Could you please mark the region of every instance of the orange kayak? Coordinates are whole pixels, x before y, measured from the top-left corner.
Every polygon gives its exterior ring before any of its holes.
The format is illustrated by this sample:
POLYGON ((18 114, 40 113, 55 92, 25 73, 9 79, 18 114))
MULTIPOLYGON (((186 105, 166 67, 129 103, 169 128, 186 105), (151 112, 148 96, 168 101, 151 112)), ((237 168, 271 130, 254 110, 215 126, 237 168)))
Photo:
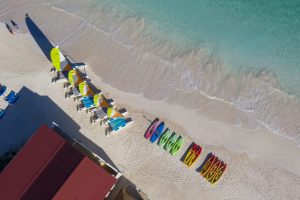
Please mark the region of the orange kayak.
POLYGON ((221 166, 219 168, 214 175, 214 176, 211 177, 208 181, 212 184, 216 184, 216 183, 220 178, 226 169, 227 165, 226 164, 222 162, 221 166))
POLYGON ((215 162, 210 169, 206 175, 205 178, 208 180, 214 176, 217 171, 220 167, 222 163, 222 162, 223 161, 219 160, 215 162))
POLYGON ((195 144, 194 144, 192 148, 189 151, 186 156, 184 160, 184 163, 189 167, 191 167, 199 157, 202 151, 202 149, 199 145, 195 144))
POLYGON ((212 154, 209 158, 205 163, 200 172, 200 173, 204 178, 206 175, 209 171, 212 166, 218 158, 214 155, 212 154))

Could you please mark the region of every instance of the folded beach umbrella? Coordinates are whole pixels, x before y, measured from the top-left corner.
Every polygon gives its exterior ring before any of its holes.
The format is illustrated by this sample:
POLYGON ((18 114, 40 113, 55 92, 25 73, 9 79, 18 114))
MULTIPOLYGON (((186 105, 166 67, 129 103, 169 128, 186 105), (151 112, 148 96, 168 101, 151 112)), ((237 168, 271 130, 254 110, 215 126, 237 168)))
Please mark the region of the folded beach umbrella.
POLYGON ((88 84, 88 83, 84 81, 85 82, 81 82, 79 85, 79 91, 83 97, 88 96, 94 96, 94 93, 92 89, 88 84))
POLYGON ((124 118, 122 114, 115 108, 111 107, 109 107, 107 111, 107 116, 110 118, 124 118))
POLYGON ((0 120, 5 114, 5 110, 1 109, 0 110, 0 120))
POLYGON ((57 71, 67 71, 71 70, 71 68, 70 64, 66 59, 64 55, 63 55, 58 47, 55 47, 54 49, 53 47, 50 53, 50 55, 52 62, 53 65, 57 71))
POLYGON ((101 94, 97 94, 93 97, 95 98, 93 99, 95 107, 100 107, 106 112, 108 111, 106 110, 110 107, 105 97, 101 94))
POLYGON ((68 76, 68 80, 72 86, 78 86, 82 81, 83 83, 83 81, 80 76, 78 72, 75 70, 73 69, 69 71, 68 76))

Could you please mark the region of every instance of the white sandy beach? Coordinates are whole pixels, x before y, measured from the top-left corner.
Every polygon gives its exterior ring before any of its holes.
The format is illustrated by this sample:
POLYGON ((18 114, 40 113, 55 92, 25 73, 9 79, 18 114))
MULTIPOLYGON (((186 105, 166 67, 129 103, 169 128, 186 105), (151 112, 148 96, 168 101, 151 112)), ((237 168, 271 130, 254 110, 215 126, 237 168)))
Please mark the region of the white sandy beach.
MULTIPOLYGON (((101 78, 96 75, 91 67, 87 67, 87 72, 94 84, 100 88, 109 98, 113 98, 117 105, 126 108, 134 123, 120 131, 119 133, 105 137, 104 129, 95 124, 90 124, 89 115, 84 112, 77 112, 75 102, 65 99, 65 91, 61 83, 51 83, 52 73, 50 73, 51 64, 42 52, 30 33, 25 33, 26 25, 19 15, 20 27, 23 27, 24 34, 13 35, 8 32, 4 24, 1 24, 0 33, 0 82, 9 88, 18 92, 24 87, 40 96, 48 96, 69 118, 62 117, 51 109, 44 101, 29 100, 21 95, 16 105, 9 108, 4 119, 0 120, 0 128, 1 154, 12 145, 27 139, 37 127, 39 122, 49 124, 54 121, 71 135, 85 143, 81 134, 103 149, 116 167, 120 169, 125 176, 134 183, 153 199, 292 199, 300 199, 300 150, 294 142, 283 137, 278 136, 263 128, 249 130, 222 122, 202 115, 195 111, 161 101, 148 100, 141 95, 121 91, 103 82, 101 78), (157 116, 165 121, 168 127, 182 134, 185 140, 184 146, 178 155, 173 157, 158 146, 147 141, 143 136, 149 124, 147 118, 152 120, 157 116), (206 156, 211 151, 228 164, 228 169, 215 187, 211 186, 196 170, 202 163, 206 156), (189 169, 179 160, 193 141, 204 147, 200 159, 189 169), (79 127, 75 127, 65 119, 72 119, 79 127)), ((82 55, 77 58, 75 53, 74 58, 78 59, 87 57, 95 59, 96 55, 82 55)), ((116 80, 118 84, 126 85, 130 80, 116 80)), ((6 104, 2 99, 0 103, 1 108, 6 108, 6 104)), ((225 112, 230 120, 230 112, 225 112)), ((215 116, 219 113, 214 113, 210 116, 215 116)), ((160 88, 154 88, 154 92, 160 88)))

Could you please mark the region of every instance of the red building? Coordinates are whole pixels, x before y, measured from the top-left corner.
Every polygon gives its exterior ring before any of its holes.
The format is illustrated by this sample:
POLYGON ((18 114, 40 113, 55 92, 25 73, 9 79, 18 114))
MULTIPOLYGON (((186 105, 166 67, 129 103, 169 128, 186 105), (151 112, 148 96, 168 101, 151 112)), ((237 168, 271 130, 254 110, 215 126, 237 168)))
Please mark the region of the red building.
MULTIPOLYGON (((46 200, 50 199, 61 200, 85 200, 104 199, 109 193, 117 181, 116 174, 110 173, 112 167, 108 170, 100 166, 98 162, 93 161, 72 144, 55 131, 45 125, 42 125, 13 159, 0 174, 0 199, 7 200, 46 200)), ((105 167, 109 168, 109 164, 105 167)))

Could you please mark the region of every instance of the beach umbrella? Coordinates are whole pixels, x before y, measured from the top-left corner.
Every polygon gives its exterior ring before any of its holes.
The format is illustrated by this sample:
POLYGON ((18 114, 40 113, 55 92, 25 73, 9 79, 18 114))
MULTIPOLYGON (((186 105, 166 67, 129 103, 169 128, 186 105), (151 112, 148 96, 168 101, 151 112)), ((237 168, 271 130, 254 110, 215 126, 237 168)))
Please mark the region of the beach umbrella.
POLYGON ((124 118, 122 114, 115 108, 111 107, 110 106, 107 110, 107 116, 110 118, 124 118))
POLYGON ((118 131, 121 127, 125 127, 127 123, 125 118, 124 117, 116 108, 110 107, 107 110, 107 115, 109 119, 109 121, 108 123, 112 130, 114 131, 118 131))
POLYGON ((85 82, 81 82, 79 85, 79 90, 81 94, 83 97, 88 96, 93 96, 94 94, 94 93, 91 88, 88 84, 88 83, 84 81, 85 82))
POLYGON ((105 97, 101 94, 96 94, 94 97, 94 103, 95 107, 101 107, 102 109, 106 109, 110 106, 109 105, 105 97))
POLYGON ((72 86, 76 86, 80 84, 82 81, 83 83, 83 81, 80 76, 78 72, 77 71, 73 69, 74 70, 70 70, 68 74, 68 79, 70 83, 72 86))
POLYGON ((71 69, 71 67, 69 63, 66 59, 64 55, 61 52, 58 47, 55 47, 54 49, 53 47, 50 53, 51 60, 53 65, 57 71, 67 71, 71 69))

